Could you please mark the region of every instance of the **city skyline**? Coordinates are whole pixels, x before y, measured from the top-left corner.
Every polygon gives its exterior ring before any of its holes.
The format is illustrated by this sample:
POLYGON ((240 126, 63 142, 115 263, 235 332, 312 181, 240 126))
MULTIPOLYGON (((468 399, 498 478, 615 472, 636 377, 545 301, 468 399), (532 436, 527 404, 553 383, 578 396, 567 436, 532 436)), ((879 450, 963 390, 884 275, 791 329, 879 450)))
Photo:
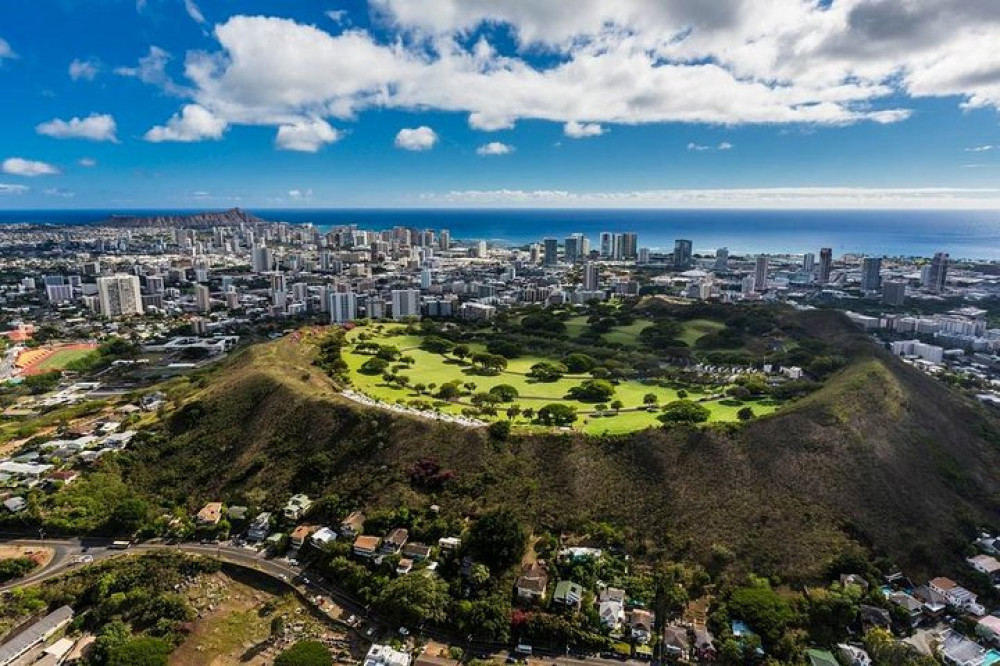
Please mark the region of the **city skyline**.
POLYGON ((997 106, 1000 102, 996 41, 1000 33, 1000 9, 988 3, 905 3, 897 1, 733 3, 725 11, 684 2, 650 3, 556 3, 402 2, 392 0, 326 5, 267 2, 198 4, 195 0, 109 0, 84 9, 67 2, 43 8, 20 0, 7 6, 8 28, 0 30, 0 82, 17 102, 1 108, 0 208, 444 207, 993 208, 1000 206, 997 106))

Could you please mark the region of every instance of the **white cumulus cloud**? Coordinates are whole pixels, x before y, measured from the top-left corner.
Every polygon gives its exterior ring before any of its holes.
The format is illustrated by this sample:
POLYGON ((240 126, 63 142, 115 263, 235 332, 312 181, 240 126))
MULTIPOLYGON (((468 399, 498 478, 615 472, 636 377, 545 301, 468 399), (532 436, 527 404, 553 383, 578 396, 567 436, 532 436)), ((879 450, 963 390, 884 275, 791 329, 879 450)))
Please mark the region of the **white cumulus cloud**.
POLYGON ((60 173, 59 169, 53 165, 42 161, 29 160, 17 157, 6 158, 2 164, 2 171, 8 174, 21 176, 32 177, 47 175, 56 175, 60 173))
POLYGON ((100 65, 99 61, 92 59, 74 59, 70 64, 68 70, 69 75, 73 81, 82 80, 86 80, 91 81, 95 79, 100 70, 100 65))
POLYGON ((97 160, 93 158, 87 157, 79 159, 78 163, 81 167, 90 168, 97 166, 97 160))
POLYGON ((312 189, 300 190, 302 189, 290 189, 288 192, 288 196, 291 200, 299 201, 312 198, 313 193, 312 189))
POLYGON ((207 22, 200 9, 194 0, 184 0, 184 6, 187 13, 193 21, 199 24, 206 24, 207 22))
POLYGON ((85 118, 74 117, 69 120, 55 119, 37 125, 36 130, 39 134, 55 138, 63 139, 72 138, 85 139, 93 141, 104 141, 117 142, 116 132, 117 128, 115 119, 109 114, 99 114, 93 113, 85 118))
POLYGON ((225 123, 293 127, 313 118, 352 120, 368 108, 464 112, 473 130, 509 130, 522 118, 560 123, 568 137, 595 136, 613 124, 692 123, 728 126, 745 125, 837 126, 860 122, 895 123, 910 117, 910 99, 949 98, 966 109, 1000 107, 1000 4, 994 0, 732 0, 717 2, 678 0, 368 0, 379 25, 378 33, 337 25, 329 31, 284 18, 236 15, 213 28, 217 48, 187 52, 184 62, 185 85, 176 84, 167 73, 171 55, 155 46, 136 66, 117 69, 199 105, 225 123), (515 44, 483 36, 471 43, 468 36, 487 26, 505 27, 515 44))
POLYGON ((598 123, 582 123, 574 120, 567 122, 564 126, 564 133, 567 137, 574 138, 583 138, 599 136, 603 135, 605 132, 604 128, 598 123))
POLYGON ((29 187, 23 185, 17 184, 0 183, 0 195, 16 195, 23 194, 29 191, 29 187))
POLYGON ((415 128, 406 128, 400 129, 395 138, 394 145, 398 148, 410 151, 425 151, 434 147, 438 141, 438 137, 435 131, 431 128, 427 126, 422 126, 415 128))
POLYGON ((506 155, 514 152, 515 148, 511 145, 500 142, 490 142, 477 148, 476 153, 482 156, 487 156, 506 155))
POLYGON ((320 119, 313 119, 280 126, 276 136, 276 146, 280 149, 316 153, 324 144, 336 142, 341 137, 341 133, 336 130, 325 121, 320 119))
POLYGON ((966 152, 986 152, 994 150, 995 146, 991 145, 982 145, 978 146, 970 147, 965 149, 966 152))
POLYGON ((197 104, 188 104, 182 108, 181 113, 175 114, 165 125, 152 127, 144 136, 145 140, 151 142, 195 142, 209 139, 216 140, 221 138, 229 125, 226 121, 216 116, 212 112, 197 104))
POLYGON ((17 55, 12 48, 8 42, 4 39, 0 37, 0 62, 4 59, 12 59, 17 58, 17 55))

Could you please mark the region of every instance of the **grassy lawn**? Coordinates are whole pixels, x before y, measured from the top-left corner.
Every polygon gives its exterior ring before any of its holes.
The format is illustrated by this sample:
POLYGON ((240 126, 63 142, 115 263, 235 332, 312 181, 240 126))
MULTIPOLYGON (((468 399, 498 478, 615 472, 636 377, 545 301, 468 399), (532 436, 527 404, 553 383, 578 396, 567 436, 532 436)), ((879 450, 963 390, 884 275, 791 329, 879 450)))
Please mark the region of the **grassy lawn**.
POLYGON ((568 335, 573 338, 578 337, 588 326, 588 315, 582 315, 570 318, 565 321, 566 329, 568 335))
POLYGON ((695 342, 700 338, 710 333, 720 330, 724 328, 724 324, 716 321, 701 319, 696 319, 684 323, 682 335, 679 338, 690 346, 694 346, 695 342))
MULTIPOLYGON (((419 395, 412 387, 419 384, 439 386, 450 381, 471 382, 476 385, 475 391, 484 391, 501 384, 515 386, 520 396, 513 402, 523 408, 538 409, 551 402, 562 402, 574 406, 581 414, 576 426, 590 433, 620 433, 658 425, 657 412, 627 411, 644 407, 643 397, 650 393, 656 395, 661 405, 678 399, 677 389, 646 385, 634 379, 617 384, 614 398, 623 402, 625 411, 615 415, 595 417, 587 413, 594 411, 594 404, 564 399, 569 390, 589 376, 585 375, 566 376, 555 382, 541 383, 530 379, 525 374, 533 364, 546 359, 539 357, 523 357, 511 360, 507 370, 495 375, 478 374, 467 363, 419 349, 421 337, 394 334, 402 328, 388 327, 373 339, 376 343, 397 346, 405 355, 415 358, 413 366, 398 373, 409 378, 409 386, 404 389, 385 383, 380 375, 362 375, 357 369, 372 356, 345 350, 343 357, 351 371, 351 377, 355 388, 372 397, 388 403, 418 399, 433 402, 443 412, 457 414, 470 405, 467 396, 456 402, 436 401, 431 395, 419 395)), ((737 412, 744 404, 752 407, 756 416, 771 413, 779 406, 775 403, 754 402, 740 403, 730 400, 716 400, 703 403, 712 411, 711 421, 735 421, 737 412)), ((688 388, 689 398, 696 400, 704 394, 697 388, 688 388)), ((354 341, 364 329, 355 329, 347 337, 354 341)), ((482 349, 477 345, 469 345, 475 351, 482 349)), ((507 406, 499 405, 501 413, 507 406)), ((632 331, 633 338, 639 333, 632 331)), ((629 328, 639 328, 634 324, 629 328)))
POLYGON ((630 346, 638 345, 639 336, 642 330, 651 325, 648 321, 638 320, 629 325, 616 327, 601 337, 608 343, 630 346))
POLYGON ((95 351, 92 349, 66 349, 56 351, 38 365, 38 369, 44 371, 60 370, 66 367, 70 363, 74 361, 87 356, 95 351))

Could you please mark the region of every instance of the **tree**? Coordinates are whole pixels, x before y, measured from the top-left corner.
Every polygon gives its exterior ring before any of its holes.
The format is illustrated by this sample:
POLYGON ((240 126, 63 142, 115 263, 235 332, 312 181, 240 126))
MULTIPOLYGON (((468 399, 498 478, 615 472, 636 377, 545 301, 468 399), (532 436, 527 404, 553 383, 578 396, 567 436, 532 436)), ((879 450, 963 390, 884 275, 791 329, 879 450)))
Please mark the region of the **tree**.
POLYGON ((535 364, 530 368, 528 376, 541 382, 553 382, 557 381, 568 371, 565 365, 559 363, 555 363, 543 361, 535 364))
POLYGON ((538 421, 544 425, 565 426, 571 425, 577 418, 577 412, 575 408, 569 405, 560 403, 553 403, 543 407, 538 410, 538 421))
POLYGON ((512 420, 516 419, 521 412, 521 408, 518 404, 514 404, 507 408, 506 413, 507 417, 512 420))
POLYGON ((601 402, 609 400, 615 393, 615 389, 613 385, 606 380, 598 379, 590 379, 583 382, 578 386, 571 388, 567 395, 568 399, 577 400, 583 402, 601 402))
POLYGON ((389 362, 382 358, 374 357, 367 360, 359 367, 358 371, 363 374, 370 375, 378 375, 383 373, 389 366, 389 362))
POLYGON ((737 418, 742 421, 746 421, 750 420, 754 418, 754 413, 752 407, 746 406, 737 411, 737 418))
POLYGON ((454 343, 447 339, 435 336, 427 336, 421 344, 421 348, 432 353, 445 354, 456 349, 454 343))
POLYGON ((333 662, 330 652, 323 644, 317 641, 305 640, 296 643, 275 658, 274 666, 332 666, 333 662))
POLYGON ((475 560, 486 565, 491 572, 503 572, 521 561, 525 551, 528 534, 513 512, 508 509, 499 509, 483 515, 472 527, 468 543, 468 547, 475 560))
POLYGON ((678 400, 667 404, 658 419, 665 424, 676 423, 700 423, 708 420, 711 414, 710 410, 702 405, 689 400, 678 400))
POLYGON ((443 400, 451 400, 460 396, 462 392, 462 385, 458 380, 454 380, 445 383, 440 386, 437 393, 437 397, 443 400))
POLYGON ((602 413, 608 410, 608 403, 598 403, 600 404, 595 405, 595 411, 599 413, 602 413))
POLYGON ((159 638, 147 636, 139 636, 128 640, 111 648, 106 662, 107 666, 166 666, 171 647, 167 642, 159 638))
POLYGON ((452 350, 452 354, 461 361, 462 360, 470 355, 470 346, 463 344, 457 344, 452 350))
POLYGON ((596 366, 596 361, 589 355, 581 353, 571 353, 563 358, 563 364, 567 367, 568 371, 577 374, 589 372, 596 366))
POLYGON ((646 405, 651 406, 655 405, 659 402, 659 398, 657 394, 653 393, 648 393, 643 396, 643 403, 646 405))
POLYGON ((478 587, 483 586, 490 578, 490 571, 488 567, 480 563, 475 563, 471 569, 469 578, 472 583, 478 587))
POLYGON ((447 583, 439 578, 420 575, 408 575, 393 579, 386 585, 376 599, 375 604, 380 613, 403 625, 418 626, 425 621, 438 622, 445 620, 445 611, 449 599, 447 583))
POLYGON ((739 588, 733 592, 729 602, 730 614, 746 621, 761 637, 768 646, 773 646, 782 636, 794 617, 794 613, 790 605, 765 583, 751 587, 739 588))
POLYGON ((400 351, 397 347, 388 345, 379 346, 376 357, 387 361, 395 361, 399 359, 401 355, 400 351))
POLYGON ((503 441, 509 438, 511 430, 511 425, 510 421, 494 421, 488 428, 488 432, 491 437, 497 440, 503 441))
POLYGON ((501 384, 490 388, 489 393, 497 397, 500 402, 511 402, 519 397, 519 393, 516 387, 508 384, 501 384))
POLYGON ((624 403, 620 400, 615 400, 611 402, 610 407, 617 413, 624 407, 624 403))

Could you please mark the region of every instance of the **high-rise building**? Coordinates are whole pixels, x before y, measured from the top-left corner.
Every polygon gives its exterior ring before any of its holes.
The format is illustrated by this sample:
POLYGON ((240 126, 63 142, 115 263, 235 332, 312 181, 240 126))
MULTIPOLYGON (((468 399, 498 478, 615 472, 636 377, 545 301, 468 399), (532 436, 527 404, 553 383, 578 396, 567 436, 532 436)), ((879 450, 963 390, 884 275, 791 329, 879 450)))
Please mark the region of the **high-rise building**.
POLYGON ((442 229, 439 233, 438 238, 438 245, 440 250, 450 250, 450 231, 446 229, 442 229))
POLYGON ((806 253, 803 255, 802 270, 805 273, 812 273, 815 267, 815 255, 812 253, 806 253))
POLYGON ((756 258, 755 269, 755 290, 761 292, 767 290, 767 283, 769 263, 768 256, 761 255, 756 258))
POLYGON ((418 316, 420 313, 420 291, 416 289, 403 289, 401 290, 392 290, 391 295, 392 301, 393 319, 398 320, 412 316, 418 316))
POLYGON ((197 284, 195 287, 195 296, 198 309, 202 312, 209 312, 211 309, 211 299, 210 290, 207 285, 197 284))
POLYGON ((431 269, 424 267, 421 272, 421 289, 430 289, 432 282, 432 276, 431 269))
POLYGON ((583 245, 584 238, 583 234, 575 233, 566 238, 564 242, 564 252, 565 262, 573 263, 580 259, 584 256, 583 245))
POLYGON ((930 265, 930 269, 928 273, 928 277, 924 284, 925 288, 934 293, 941 293, 944 291, 947 278, 947 273, 949 265, 949 253, 937 252, 934 256, 930 265))
POLYGON ((881 265, 882 261, 881 257, 865 257, 862 263, 861 290, 866 291, 879 291, 881 284, 881 265))
POLYGON ((728 270, 728 265, 729 253, 727 247, 718 248, 715 254, 715 262, 714 266, 716 271, 724 271, 728 270))
POLYGON ((328 292, 328 307, 330 314, 330 319, 331 323, 346 323, 357 319, 357 296, 353 293, 328 292))
POLYGON ((251 266, 254 273, 262 273, 271 270, 272 262, 271 251, 262 243, 254 245, 251 251, 251 266))
POLYGON ((685 239, 675 239, 674 256, 674 266, 676 269, 683 270, 691 267, 692 257, 692 252, 693 246, 692 241, 685 239))
POLYGON ((594 263, 589 261, 583 266, 582 282, 584 290, 589 291, 596 291, 599 284, 599 273, 598 266, 594 263))
POLYGON ((640 248, 638 252, 638 257, 637 262, 640 264, 646 264, 650 263, 650 255, 651 253, 649 248, 640 248))
POLYGON ((620 246, 621 258, 624 260, 635 260, 637 256, 638 244, 637 233, 628 232, 620 234, 620 246))
POLYGON ((825 284, 829 283, 832 269, 832 248, 821 248, 820 253, 819 273, 818 280, 820 284, 825 284))
POLYGON ((544 252, 544 265, 549 266, 556 265, 558 262, 558 241, 554 238, 547 238, 543 240, 544 252))
POLYGON ((600 237, 600 255, 604 258, 612 258, 614 253, 614 234, 611 232, 601 232, 600 237))
POLYGON ((882 286, 882 301, 888 305, 899 306, 904 304, 906 296, 906 281, 900 280, 886 280, 882 286))
POLYGON ((100 308, 103 315, 110 317, 138 314, 143 314, 143 309, 139 277, 125 274, 118 274, 110 276, 97 278, 100 308))

